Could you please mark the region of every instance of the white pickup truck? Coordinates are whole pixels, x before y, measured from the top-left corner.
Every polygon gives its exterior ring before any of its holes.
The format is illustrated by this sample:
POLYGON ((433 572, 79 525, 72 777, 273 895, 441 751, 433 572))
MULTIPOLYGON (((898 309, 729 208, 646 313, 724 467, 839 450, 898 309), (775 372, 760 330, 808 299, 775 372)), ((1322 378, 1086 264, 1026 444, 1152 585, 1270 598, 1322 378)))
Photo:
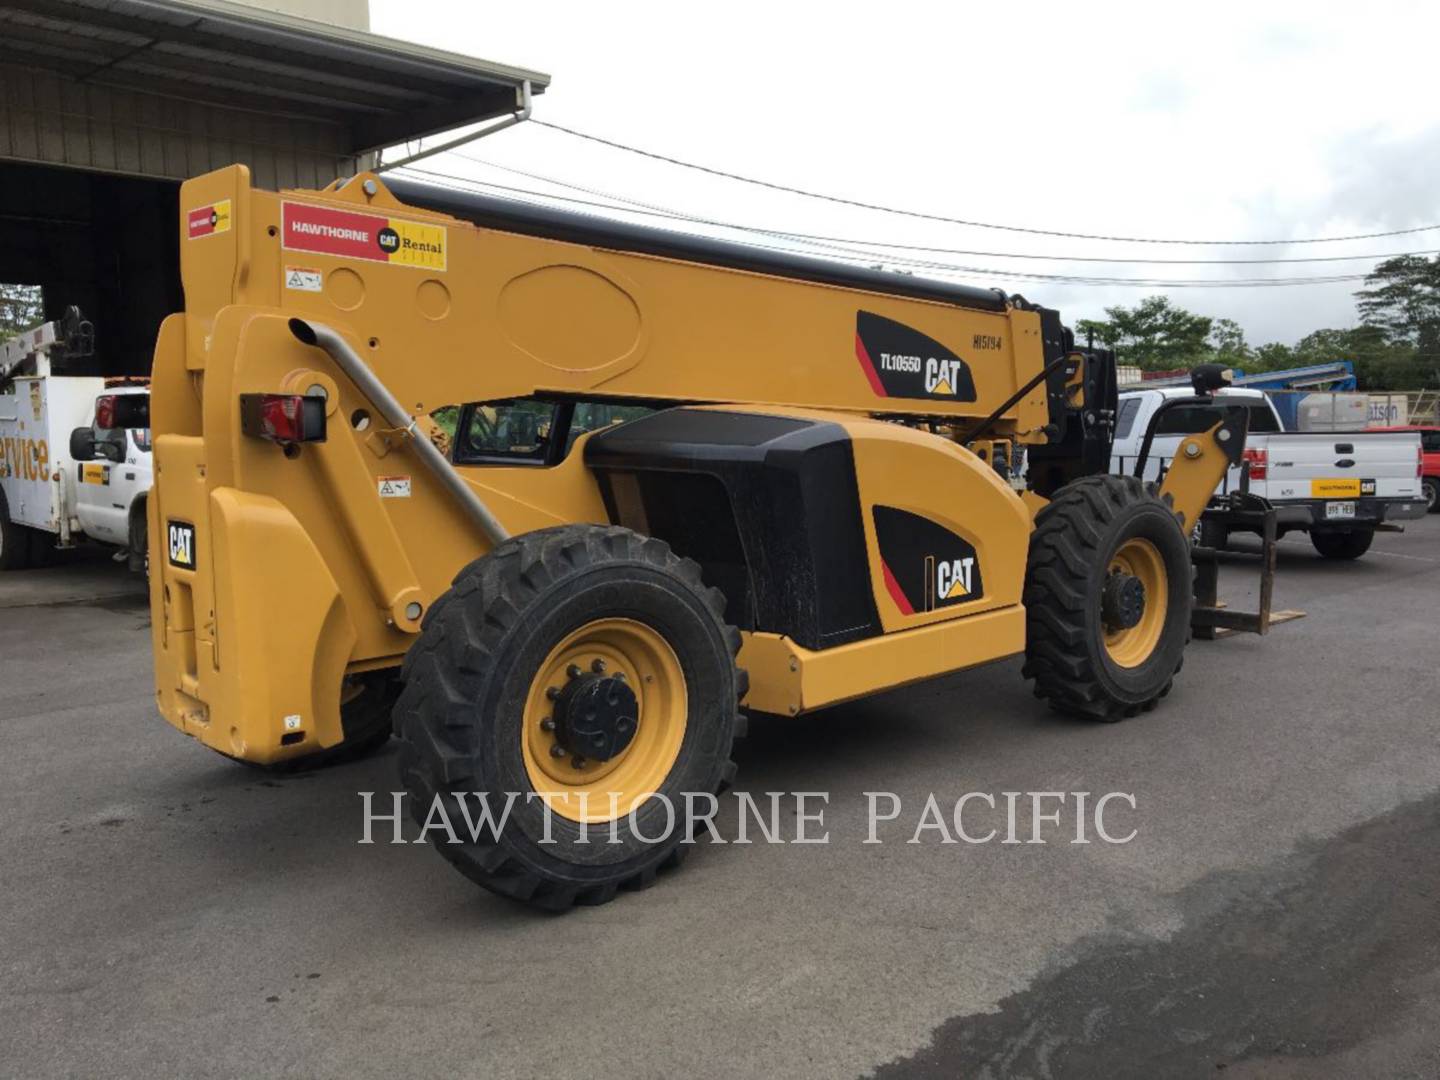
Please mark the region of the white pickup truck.
MULTIPOLYGON (((1351 432, 1284 432, 1271 400, 1259 390, 1233 388, 1216 393, 1217 403, 1246 406, 1250 423, 1243 463, 1230 469, 1218 495, 1241 489, 1264 498, 1277 509, 1277 532, 1305 531, 1322 557, 1353 560, 1368 551, 1377 526, 1425 516, 1419 436, 1413 433, 1351 432)), ((1191 389, 1175 387, 1124 391, 1120 394, 1111 466, 1112 472, 1132 475, 1148 425, 1165 400, 1193 396, 1191 389)), ((1174 455, 1183 436, 1206 430, 1216 422, 1215 411, 1198 406, 1175 406, 1161 415, 1145 468, 1145 478, 1155 480, 1174 455)), ((1203 521, 1201 539, 1207 546, 1223 547, 1227 540, 1223 527, 1203 521)))
POLYGON ((146 546, 145 504, 153 477, 149 428, 107 429, 95 426, 96 398, 116 399, 149 394, 145 387, 107 388, 102 377, 53 374, 49 351, 61 343, 56 324, 47 324, 0 345, 0 571, 43 564, 53 550, 71 547, 83 537, 118 547, 132 569, 144 570, 146 546))

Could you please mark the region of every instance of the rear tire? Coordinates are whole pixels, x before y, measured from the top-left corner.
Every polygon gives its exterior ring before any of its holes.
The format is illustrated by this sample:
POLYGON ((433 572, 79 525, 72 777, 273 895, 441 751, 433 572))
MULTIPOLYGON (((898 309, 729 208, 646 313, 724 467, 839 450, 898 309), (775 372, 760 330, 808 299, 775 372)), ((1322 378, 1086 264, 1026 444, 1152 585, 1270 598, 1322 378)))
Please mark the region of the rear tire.
POLYGON ((31 563, 32 543, 31 530, 12 521, 4 492, 0 489, 0 571, 25 569, 31 563))
POLYGON ((240 760, 248 766, 272 774, 288 775, 309 772, 358 760, 382 748, 392 735, 392 711, 401 689, 394 668, 349 678, 342 690, 341 721, 343 737, 340 743, 304 756, 263 764, 240 760))
POLYGON ((1035 693, 1061 712, 1101 721, 1116 721, 1150 709, 1169 692, 1189 638, 1192 600, 1190 546, 1175 511, 1137 478, 1101 475, 1083 478, 1065 486, 1039 514, 1031 540, 1024 597, 1027 619, 1025 677, 1035 679, 1035 693), (1138 595, 1131 581, 1140 582, 1138 595))
POLYGON ((1425 477, 1422 481, 1422 488, 1429 512, 1434 513, 1440 510, 1440 478, 1434 477, 1425 477))
POLYGON ((1320 555, 1326 559, 1345 560, 1353 560, 1365 554, 1372 544, 1374 537, 1374 529, 1361 529, 1341 531, 1312 531, 1310 537, 1312 544, 1320 555))
POLYGON ((666 543, 617 527, 578 525, 541 530, 510 540, 458 573, 450 590, 433 605, 403 667, 405 687, 395 712, 402 779, 411 797, 411 814, 423 828, 437 801, 459 833, 457 844, 437 828, 426 831, 439 853, 470 879, 500 895, 551 910, 609 901, 619 889, 644 887, 683 856, 685 793, 714 793, 733 778, 732 743, 744 730, 736 706, 747 684, 734 662, 741 635, 723 622, 724 596, 703 584, 697 563, 675 556, 666 543), (571 749, 582 744, 572 725, 583 716, 574 706, 588 690, 629 696, 626 711, 613 713, 610 724, 628 725, 628 740, 587 757, 571 749), (482 794, 495 817, 511 806, 503 825, 472 831, 464 823, 479 817, 482 794), (620 793, 611 814, 607 787, 620 793), (675 807, 670 819, 657 795, 675 807))
POLYGON ((1228 544, 1229 530, 1223 523, 1206 520, 1203 516, 1198 526, 1198 539, 1200 546, 1211 548, 1217 550, 1224 550, 1228 544))

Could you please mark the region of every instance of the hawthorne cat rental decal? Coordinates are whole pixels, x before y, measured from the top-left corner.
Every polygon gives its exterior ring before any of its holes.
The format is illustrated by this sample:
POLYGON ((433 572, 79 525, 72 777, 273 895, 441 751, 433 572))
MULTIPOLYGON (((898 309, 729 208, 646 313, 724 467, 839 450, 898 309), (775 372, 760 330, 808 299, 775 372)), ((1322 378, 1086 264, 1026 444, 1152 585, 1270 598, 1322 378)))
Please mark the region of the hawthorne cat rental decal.
POLYGON ((972 402, 976 401, 976 392, 971 373, 966 363, 937 341, 899 322, 863 310, 857 312, 855 344, 856 355, 875 393, 881 397, 912 398, 972 402))
POLYGON ((287 250, 390 263, 438 271, 446 271, 446 229, 442 226, 286 201, 282 208, 283 247, 287 250))
POLYGON ((187 234, 190 239, 226 232, 231 228, 231 201, 227 199, 191 210, 187 215, 187 234))

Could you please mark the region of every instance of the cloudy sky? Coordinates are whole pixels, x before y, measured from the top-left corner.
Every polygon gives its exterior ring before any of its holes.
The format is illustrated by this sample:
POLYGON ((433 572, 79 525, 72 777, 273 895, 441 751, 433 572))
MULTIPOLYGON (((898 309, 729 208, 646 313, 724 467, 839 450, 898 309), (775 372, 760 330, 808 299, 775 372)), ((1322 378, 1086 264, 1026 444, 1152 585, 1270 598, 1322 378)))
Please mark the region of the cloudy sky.
MULTIPOLYGON (((1440 95, 1434 90, 1440 4, 1255 3, 1171 6, 1154 4, 832 3, 616 3, 478 4, 461 0, 370 0, 374 31, 550 73, 553 87, 537 101, 535 116, 595 135, 744 175, 869 203, 991 224, 1109 236, 1212 240, 1296 240, 1440 225, 1440 95)), ((420 166, 436 172, 608 204, 617 197, 714 221, 854 240, 947 248, 947 252, 889 251, 870 260, 898 267, 905 258, 967 269, 914 268, 915 272, 1005 288, 1062 310, 1068 322, 1162 291, 1193 311, 1239 320, 1251 342, 1293 341, 1316 327, 1354 324, 1353 282, 1275 287, 1179 288, 1028 280, 1015 275, 1223 281, 1364 274, 1374 260, 1258 265, 1148 264, 1022 259, 1018 255, 1205 260, 1354 256, 1440 249, 1440 230, 1340 243, 1228 246, 1119 243, 954 225, 847 207, 712 178, 526 124, 420 166)))

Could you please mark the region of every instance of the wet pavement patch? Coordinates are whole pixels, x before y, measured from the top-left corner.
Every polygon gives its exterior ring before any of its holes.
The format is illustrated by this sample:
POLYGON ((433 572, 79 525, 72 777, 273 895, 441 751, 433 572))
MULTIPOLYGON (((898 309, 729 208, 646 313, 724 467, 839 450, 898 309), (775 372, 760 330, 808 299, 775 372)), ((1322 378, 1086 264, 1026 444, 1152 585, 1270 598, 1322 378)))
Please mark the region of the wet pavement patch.
POLYGON ((1037 978, 1029 988, 1002 1001, 996 1012, 952 1017, 935 1030, 930 1047, 875 1070, 879 1078, 944 1077, 1185 1077, 1263 1074, 1270 1069, 1300 1070, 1385 1033, 1418 1004, 1429 974, 1440 970, 1440 857, 1440 795, 1396 809, 1257 871, 1211 874, 1179 895, 1184 926, 1168 940, 1140 940, 1114 935, 1088 939, 1071 951, 1069 961, 1037 978))

